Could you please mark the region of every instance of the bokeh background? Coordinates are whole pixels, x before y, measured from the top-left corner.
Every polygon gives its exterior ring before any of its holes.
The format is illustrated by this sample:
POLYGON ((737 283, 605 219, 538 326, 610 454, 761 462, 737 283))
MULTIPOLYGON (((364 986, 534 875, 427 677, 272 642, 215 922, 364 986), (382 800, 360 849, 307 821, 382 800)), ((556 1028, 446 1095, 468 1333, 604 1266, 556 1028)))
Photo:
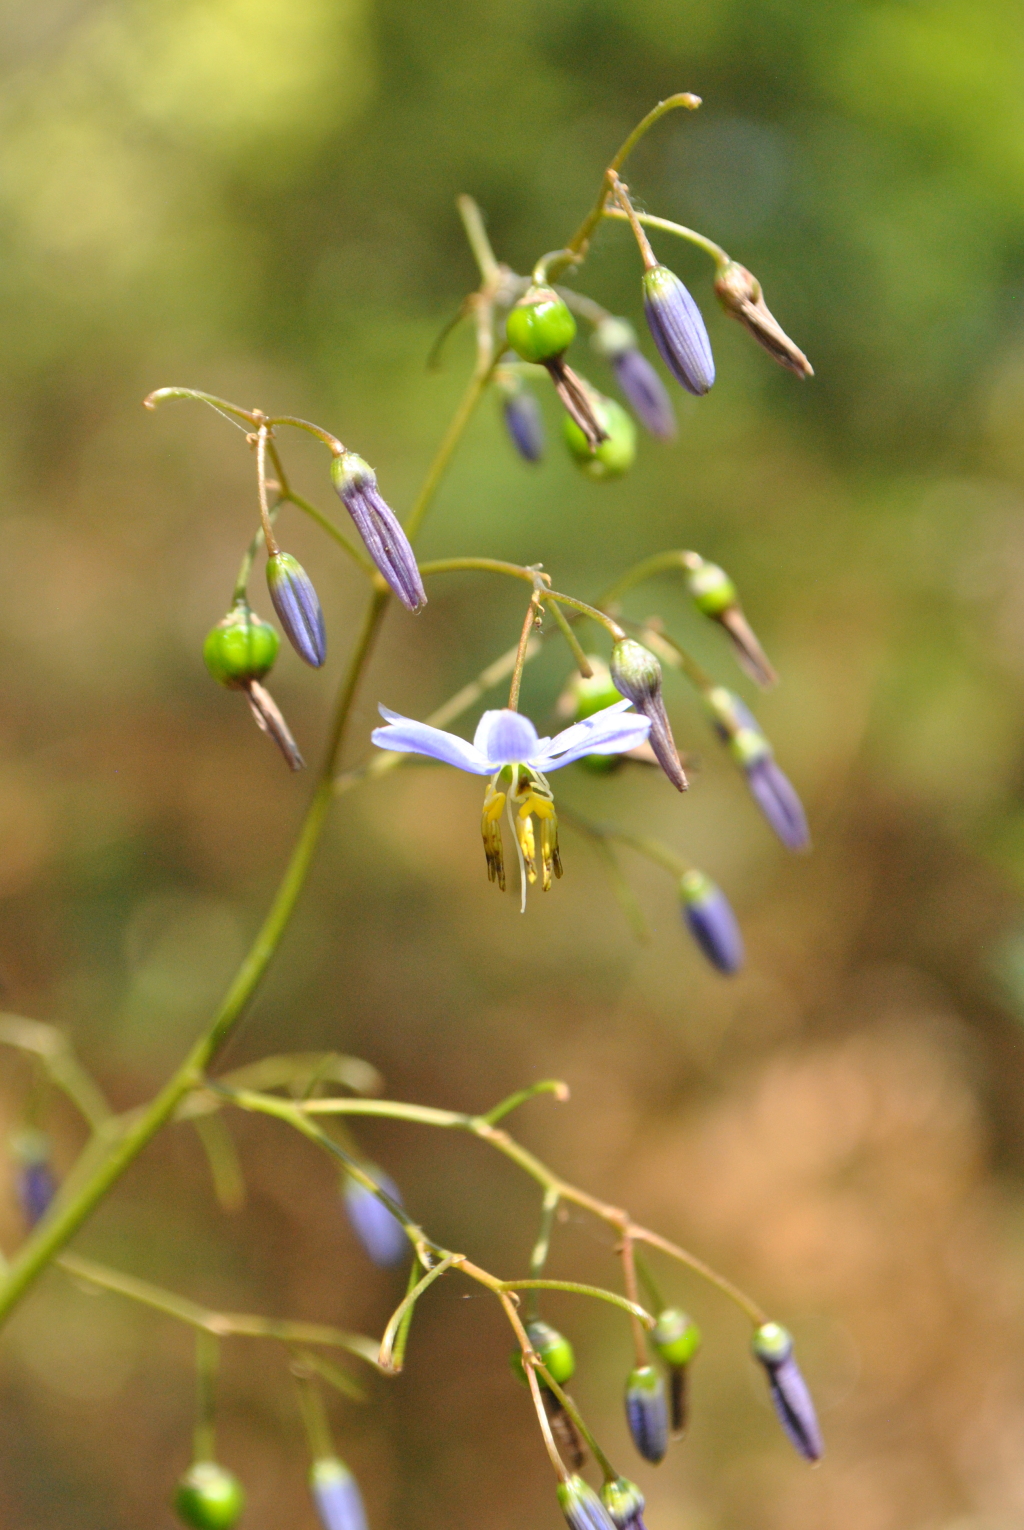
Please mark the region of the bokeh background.
MULTIPOLYGON (((0 528, 0 973, 5 1007, 65 1026, 120 1108, 144 1099, 198 1031, 258 925, 307 799, 236 698, 210 683, 199 655, 256 521, 252 458, 231 425, 196 404, 141 411, 146 391, 173 382, 321 420, 374 462, 391 503, 407 508, 471 363, 470 336, 453 337, 439 375, 423 367, 431 341, 475 279, 452 203, 461 190, 481 200, 500 256, 520 270, 565 238, 593 197, 603 161, 654 100, 689 87, 705 108, 664 122, 636 154, 629 180, 649 209, 699 225, 760 275, 770 304, 818 369, 802 386, 716 309, 702 256, 658 240, 707 313, 720 379, 706 400, 678 397, 681 433, 670 449, 647 443, 627 480, 593 486, 563 458, 552 408, 549 458, 533 471, 513 456, 488 399, 438 499, 421 547, 544 562, 561 587, 592 595, 615 569, 664 546, 691 546, 728 567, 785 682, 756 708, 811 812, 815 854, 793 861, 770 837, 680 682, 668 682, 673 723, 697 769, 684 800, 651 772, 557 777, 561 801, 670 843, 722 882, 744 922, 750 963, 733 982, 709 973, 682 931, 670 879, 624 853, 653 937, 636 945, 588 842, 564 830, 565 880, 521 915, 484 881, 477 781, 414 768, 344 798, 280 957, 225 1059, 232 1067, 272 1051, 335 1047, 370 1059, 394 1096, 476 1111, 533 1077, 562 1076, 573 1100, 529 1104, 515 1127, 561 1170, 715 1261, 792 1327, 821 1406, 829 1454, 810 1472, 780 1437, 736 1311, 684 1274, 660 1273, 705 1328, 690 1437, 656 1472, 636 1463, 655 1530, 1014 1530, 1024 1524, 1024 911, 1024 30, 1009 0, 449 0, 4 0, 0 7, 0 528)), ((3 1339, 0 1517, 11 1528, 170 1526, 169 1487, 189 1459, 192 1336, 160 1317, 82 1290, 54 1271, 23 1306, 3 1339)), ((190 1127, 165 1132, 76 1241, 80 1249, 212 1304, 381 1330, 402 1282, 372 1269, 344 1221, 332 1166, 272 1121, 233 1120, 249 1183, 245 1210, 224 1216, 190 1127)), ((556 1526, 551 1478, 492 1303, 452 1278, 422 1304, 403 1380, 369 1379, 370 1407, 331 1400, 340 1450, 360 1475, 373 1528, 556 1526)), ((537 1194, 481 1145, 412 1127, 368 1125, 360 1139, 436 1237, 503 1274, 522 1273, 536 1228, 537 1194)), ((436 581, 422 618, 392 612, 355 715, 347 760, 362 759, 378 701, 423 716, 515 639, 521 591, 464 576, 436 581)), ((249 1489, 248 1526, 314 1525, 286 1356, 238 1341, 224 1349, 221 1454, 249 1489)), ((339 552, 289 511, 285 541, 317 578, 332 650, 320 675, 284 652, 272 683, 306 753, 313 759, 363 593, 339 552)), ((577 1343, 579 1399, 624 1470, 634 1471, 619 1407, 629 1333, 611 1310, 556 1296, 545 1310, 577 1343)), ((752 701, 724 646, 665 580, 629 597, 634 618, 654 613, 752 701)), ((638 264, 625 229, 605 229, 578 284, 615 311, 638 315, 638 264)), ((614 1283, 611 1237, 575 1214, 558 1230, 551 1272, 614 1283)), ((555 643, 526 675, 524 706, 550 722, 567 660, 555 643)), ((325 453, 302 437, 285 442, 296 483, 329 510, 325 453)), ((2 1126, 18 1129, 33 1091, 31 1069, 4 1053, 2 1126)), ((69 1110, 42 1102, 62 1171, 82 1141, 69 1110)), ((24 1235, 8 1173, 0 1231, 8 1251, 24 1235)))

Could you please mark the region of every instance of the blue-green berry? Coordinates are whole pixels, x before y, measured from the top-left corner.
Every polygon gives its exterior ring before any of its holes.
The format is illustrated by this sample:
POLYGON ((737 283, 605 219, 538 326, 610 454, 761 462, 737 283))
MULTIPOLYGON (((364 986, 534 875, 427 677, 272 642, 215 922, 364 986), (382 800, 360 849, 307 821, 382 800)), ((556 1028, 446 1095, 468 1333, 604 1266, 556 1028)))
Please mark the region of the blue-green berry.
POLYGON ((173 1505, 179 1519, 193 1530, 230 1530, 237 1522, 245 1505, 245 1494, 236 1476, 215 1462, 195 1462, 181 1478, 175 1491, 173 1505))
POLYGON ((252 682, 262 680, 272 668, 278 654, 280 639, 275 629, 256 615, 244 600, 235 604, 223 619, 208 633, 203 646, 204 661, 213 678, 228 688, 243 688, 252 682))
POLYGON ((506 320, 506 334, 509 346, 524 360, 533 363, 542 363, 553 360, 564 352, 575 337, 576 322, 565 302, 551 288, 530 288, 509 313, 506 320))

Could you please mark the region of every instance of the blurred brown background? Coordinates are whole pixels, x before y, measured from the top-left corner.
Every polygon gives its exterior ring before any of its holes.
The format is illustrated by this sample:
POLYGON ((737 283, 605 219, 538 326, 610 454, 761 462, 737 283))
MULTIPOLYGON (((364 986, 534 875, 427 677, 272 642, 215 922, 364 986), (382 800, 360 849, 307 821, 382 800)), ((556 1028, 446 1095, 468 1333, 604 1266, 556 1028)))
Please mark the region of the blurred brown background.
MULTIPOLYGON (((690 1438, 658 1471, 640 1468, 652 1530, 1010 1530, 1024 1525, 1024 1057, 1024 801, 1024 323, 1024 17, 1006 0, 576 0, 419 4, 414 0, 4 0, 0 5, 0 460, 3 470, 0 713, 0 973, 5 1007, 64 1025, 121 1108, 145 1098, 197 1033, 258 925, 307 799, 234 697, 211 684, 199 655, 256 521, 252 463, 241 436, 200 405, 138 406, 149 388, 178 382, 323 422, 369 458, 395 508, 407 509, 471 361, 468 335, 452 340, 441 375, 423 370, 430 341, 475 279, 452 204, 463 189, 482 201, 499 254, 520 269, 564 239, 593 197, 603 160, 655 99, 688 87, 706 99, 698 117, 666 121, 637 152, 629 180, 650 209, 701 226, 761 276, 772 307, 818 369, 801 387, 716 310, 703 257, 658 240, 707 313, 720 379, 704 401, 680 397, 676 445, 646 444, 626 481, 592 486, 562 456, 553 409, 549 458, 535 471, 515 459, 488 400, 435 505, 422 550, 542 561, 562 588, 592 595, 613 571, 663 546, 691 546, 728 567, 785 683, 757 709, 812 815, 814 857, 790 861, 769 835, 680 683, 667 690, 678 739, 700 762, 686 799, 649 774, 556 777, 561 801, 671 842, 723 884, 743 920, 750 963, 731 983, 708 972, 681 929, 670 879, 624 855, 655 934, 636 946, 587 842, 564 830, 565 879, 522 917, 486 883, 478 835, 480 783, 446 770, 412 769, 344 798, 278 962, 226 1056, 232 1066, 273 1051, 334 1046, 372 1060, 393 1096, 477 1111, 535 1076, 565 1077, 573 1100, 529 1104, 514 1127, 562 1171, 711 1258, 792 1327, 821 1408, 829 1453, 816 1472, 793 1456, 768 1410, 741 1319, 712 1291, 662 1272, 705 1329, 690 1438)), ((1 1522, 17 1529, 170 1526, 169 1487, 189 1459, 192 1337, 114 1297, 87 1296, 55 1271, 22 1308, 4 1336, 1 1522)), ((331 1165, 271 1121, 233 1120, 250 1184, 246 1210, 222 1216, 191 1129, 169 1129, 78 1239, 78 1248, 209 1303, 381 1330, 402 1282, 373 1270, 346 1226, 331 1165)), ((340 1449, 360 1476, 373 1528, 556 1526, 551 1478, 492 1303, 453 1277, 422 1304, 403 1380, 370 1380, 372 1407, 331 1402, 340 1449)), ((406 1126, 368 1125, 360 1138, 436 1237, 503 1274, 522 1273, 536 1229, 537 1194, 481 1145, 406 1126)), ((422 717, 515 639, 520 591, 462 576, 435 582, 423 617, 392 613, 354 720, 348 760, 362 758, 378 700, 422 717)), ((234 1343, 223 1359, 221 1453, 249 1490, 247 1526, 314 1525, 285 1359, 270 1346, 234 1343)), ((314 574, 327 611, 331 657, 320 675, 284 652, 272 685, 312 760, 362 597, 357 574, 292 511, 285 542, 314 574)), ((556 1296, 544 1308, 577 1345, 579 1399, 623 1470, 634 1471, 619 1407, 629 1334, 611 1310, 556 1296)), ((615 311, 638 315, 638 264, 626 230, 607 228, 578 284, 615 311)), ((668 580, 630 596, 630 615, 660 614, 726 682, 750 690, 668 580)), ((557 1235, 551 1273, 614 1283, 610 1236, 575 1216, 557 1235)), ((548 725, 567 661, 553 643, 524 683, 524 708, 548 725)), ((297 483, 330 510, 325 454, 302 437, 284 443, 297 483)), ((2 1104, 8 1128, 20 1123, 31 1074, 5 1052, 2 1104)), ((62 1170, 80 1144, 79 1124, 56 1102, 48 1116, 62 1170)), ((23 1233, 9 1184, 0 1235, 9 1250, 23 1233)))

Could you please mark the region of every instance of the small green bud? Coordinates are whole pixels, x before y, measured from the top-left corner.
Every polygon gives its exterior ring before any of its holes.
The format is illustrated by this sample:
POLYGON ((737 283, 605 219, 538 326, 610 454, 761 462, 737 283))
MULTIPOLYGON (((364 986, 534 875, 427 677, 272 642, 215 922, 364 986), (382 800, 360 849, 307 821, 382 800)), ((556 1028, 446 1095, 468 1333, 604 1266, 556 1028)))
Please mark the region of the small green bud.
MULTIPOLYGON (((557 1384, 563 1385, 571 1379, 575 1369, 575 1357, 571 1343, 558 1331, 547 1323, 538 1320, 526 1324, 526 1331, 531 1345, 557 1384)), ((517 1349, 510 1356, 513 1371, 525 1384, 526 1378, 521 1351, 517 1349)), ((537 1377, 543 1387, 543 1377, 537 1377)))
POLYGON ((617 1530, 644 1530, 642 1517, 645 1506, 645 1498, 637 1484, 622 1476, 612 1481, 605 1481, 600 1490, 600 1499, 617 1530))
POLYGON ((738 595, 735 585, 722 568, 710 563, 704 563, 690 572, 687 582, 689 591, 700 611, 710 617, 718 617, 725 611, 738 606, 738 595))
POLYGON ((660 1313, 651 1336, 652 1345, 661 1360, 670 1367, 684 1366, 690 1363, 700 1347, 701 1333, 697 1325, 687 1313, 677 1308, 669 1308, 660 1313))
POLYGON ((636 454, 636 427, 630 415, 615 401, 595 393, 588 395, 594 417, 607 437, 592 451, 584 433, 576 422, 567 414, 563 420, 563 435, 570 452, 583 472, 596 481, 612 479, 623 475, 633 464, 636 454))
POLYGON ((565 302, 552 289, 531 287, 510 311, 506 320, 506 334, 509 346, 524 360, 533 363, 543 363, 559 356, 566 350, 576 334, 576 322, 565 302))
POLYGON ((173 1506, 180 1520, 192 1530, 231 1530, 241 1515, 245 1502, 244 1492, 236 1477, 217 1463, 205 1461, 194 1463, 179 1481, 174 1495, 173 1506))
POLYGON ((224 686, 241 689, 251 682, 263 679, 271 669, 276 659, 280 641, 276 630, 253 613, 243 599, 235 604, 225 617, 208 633, 203 646, 204 661, 212 677, 224 686))

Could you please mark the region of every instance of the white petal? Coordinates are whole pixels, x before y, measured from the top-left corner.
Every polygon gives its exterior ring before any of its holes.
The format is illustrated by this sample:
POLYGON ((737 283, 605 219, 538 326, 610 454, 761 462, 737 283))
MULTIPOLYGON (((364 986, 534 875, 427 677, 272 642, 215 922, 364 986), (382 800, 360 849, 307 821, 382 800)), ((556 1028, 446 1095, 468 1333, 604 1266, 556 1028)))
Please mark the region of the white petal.
POLYGON ((480 719, 473 741, 474 749, 491 762, 491 769, 497 769, 500 765, 527 761, 538 752, 539 740, 533 724, 519 713, 507 709, 486 711, 480 719))
POLYGON ((566 729, 552 740, 544 757, 538 757, 535 762, 539 768, 547 771, 559 768, 587 754, 605 754, 624 753, 646 740, 650 727, 650 720, 635 713, 624 714, 630 704, 627 700, 613 705, 566 729))
POLYGON ((387 726, 375 729, 371 736, 372 742, 381 749, 422 754, 474 774, 483 775, 490 774, 492 769, 487 760, 475 747, 460 737, 415 720, 406 718, 381 706, 379 710, 387 720, 387 726))

